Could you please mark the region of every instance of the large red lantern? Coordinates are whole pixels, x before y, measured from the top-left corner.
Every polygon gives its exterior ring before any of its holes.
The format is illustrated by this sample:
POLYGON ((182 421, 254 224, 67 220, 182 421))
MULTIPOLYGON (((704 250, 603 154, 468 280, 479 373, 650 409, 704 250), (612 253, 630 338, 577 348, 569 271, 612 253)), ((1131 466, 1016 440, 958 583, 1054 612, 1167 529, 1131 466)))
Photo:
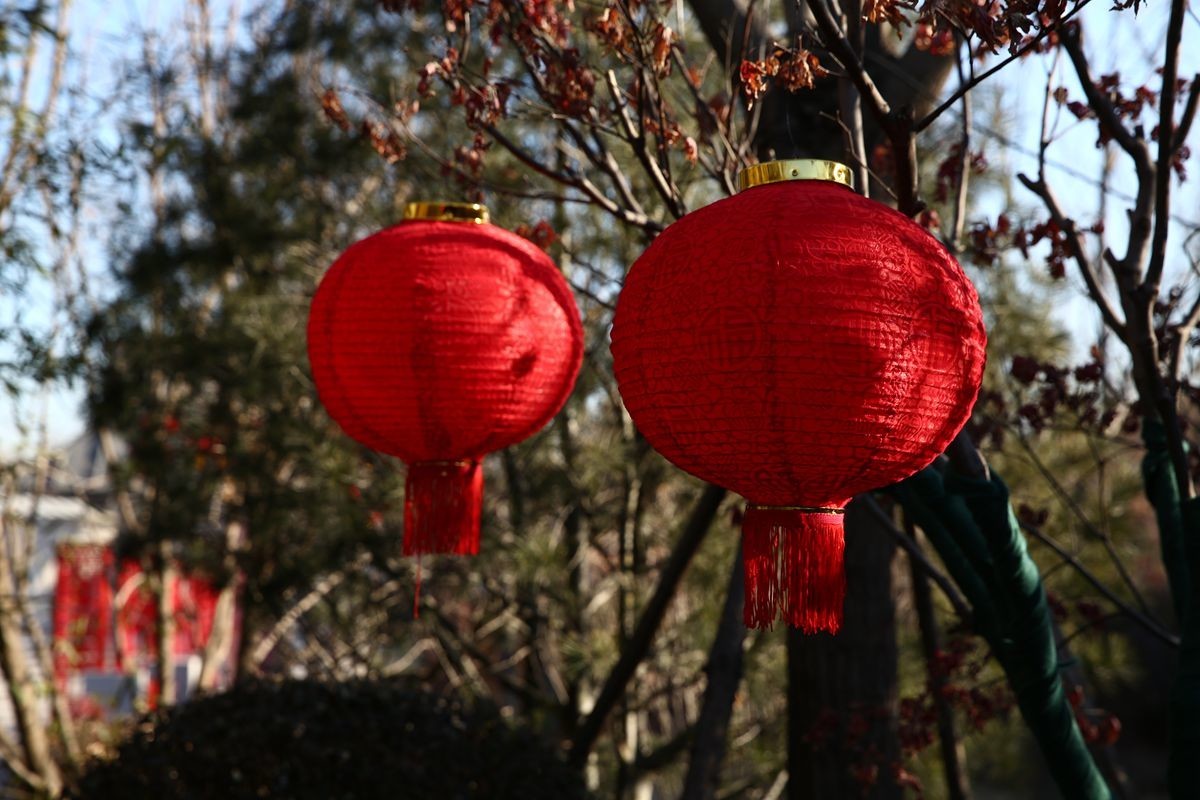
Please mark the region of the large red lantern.
POLYGON ((910 219, 851 190, 849 169, 833 162, 798 160, 756 165, 741 175, 743 191, 685 216, 662 232, 629 271, 611 328, 614 367, 622 398, 641 432, 667 459, 696 476, 739 493, 749 501, 743 524, 747 626, 768 627, 779 617, 807 632, 838 630, 845 587, 843 564, 843 507, 854 495, 901 480, 935 460, 967 421, 980 388, 985 356, 985 332, 976 291, 945 247, 910 219))
POLYGON ((481 459, 486 453, 518 443, 544 426, 563 405, 572 389, 582 358, 582 328, 571 290, 552 261, 531 242, 488 223, 486 209, 475 204, 413 203, 406 208, 404 221, 352 245, 329 270, 313 298, 308 325, 308 353, 321 401, 347 434, 371 448, 402 458, 407 464, 404 553, 478 553, 482 487, 481 459))

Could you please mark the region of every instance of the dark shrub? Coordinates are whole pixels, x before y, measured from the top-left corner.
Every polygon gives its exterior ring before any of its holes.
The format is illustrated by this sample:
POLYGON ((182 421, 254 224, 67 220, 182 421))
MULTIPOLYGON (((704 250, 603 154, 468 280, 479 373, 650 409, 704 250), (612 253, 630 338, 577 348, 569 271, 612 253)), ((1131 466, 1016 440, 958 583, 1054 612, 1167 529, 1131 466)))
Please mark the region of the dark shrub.
POLYGON ((81 799, 228 800, 239 798, 286 798, 332 800, 450 800, 482 798, 493 800, 568 800, 587 797, 581 775, 567 766, 552 748, 532 733, 511 728, 493 708, 407 689, 391 683, 362 681, 334 684, 306 681, 246 684, 224 694, 196 699, 181 707, 143 719, 112 761, 92 763, 71 796, 81 799))

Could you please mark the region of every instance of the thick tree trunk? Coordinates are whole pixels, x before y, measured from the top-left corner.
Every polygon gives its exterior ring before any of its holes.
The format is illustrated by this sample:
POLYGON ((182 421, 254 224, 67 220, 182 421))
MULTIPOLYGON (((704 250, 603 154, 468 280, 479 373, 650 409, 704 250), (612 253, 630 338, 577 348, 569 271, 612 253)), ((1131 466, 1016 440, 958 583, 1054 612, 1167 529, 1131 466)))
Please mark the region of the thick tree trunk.
POLYGON ((157 666, 160 690, 158 701, 163 707, 174 705, 178 695, 174 665, 175 615, 173 587, 177 577, 177 569, 172 561, 169 543, 163 542, 160 549, 161 563, 158 578, 157 630, 158 638, 158 662, 157 666))
POLYGON ((837 635, 806 636, 794 630, 788 630, 788 800, 811 800, 815 798, 869 798, 873 800, 899 800, 903 793, 891 778, 891 766, 900 760, 895 724, 897 661, 892 576, 894 545, 865 507, 852 502, 846 512, 846 556, 847 588, 843 628, 837 635))
POLYGON ((743 652, 746 630, 742 617, 745 589, 741 547, 735 555, 726 598, 716 636, 710 650, 706 667, 707 684, 701 711, 696 723, 694 740, 682 800, 713 800, 717 795, 721 766, 725 753, 734 700, 742 677, 744 664, 743 652))
POLYGON ((25 765, 43 781, 46 792, 54 798, 60 793, 63 785, 61 772, 51 752, 48 730, 39 708, 41 693, 35 683, 36 677, 31 667, 22 634, 22 622, 19 616, 19 605, 15 600, 18 589, 12 569, 8 537, 0 537, 0 675, 6 683, 13 709, 25 765))
POLYGON ((238 621, 241 590, 244 583, 244 577, 237 565, 234 554, 244 546, 244 525, 239 521, 233 521, 226 525, 226 562, 230 575, 217 600, 212 628, 205 649, 198 684, 201 691, 212 691, 232 684, 232 679, 238 659, 238 621))

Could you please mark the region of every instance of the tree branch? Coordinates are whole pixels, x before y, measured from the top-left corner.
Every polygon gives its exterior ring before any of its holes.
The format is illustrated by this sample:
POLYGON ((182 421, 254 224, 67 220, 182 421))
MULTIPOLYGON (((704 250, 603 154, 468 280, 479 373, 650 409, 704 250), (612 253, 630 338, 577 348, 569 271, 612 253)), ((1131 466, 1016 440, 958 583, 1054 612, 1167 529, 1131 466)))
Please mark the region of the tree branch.
MULTIPOLYGON (((965 800, 969 799, 968 776, 964 763, 965 754, 956 729, 953 711, 945 692, 947 677, 937 663, 941 650, 940 633, 925 570, 911 554, 909 559, 913 601, 926 665, 928 691, 936 712, 938 735, 944 774, 949 800, 965 800)), ((919 535, 910 516, 905 513, 905 534, 920 549, 919 535)))
POLYGON ((1166 55, 1162 70, 1162 86, 1159 98, 1158 152, 1155 173, 1155 216, 1150 259, 1145 283, 1157 294, 1164 268, 1170 220, 1170 198, 1172 166, 1175 155, 1174 112, 1176 89, 1185 0, 1172 0, 1171 9, 1166 36, 1166 55))
POLYGON ((908 555, 915 566, 919 565, 921 571, 937 585, 949 602, 959 620, 969 627, 973 627, 973 615, 969 604, 950 579, 935 566, 919 545, 896 526, 891 518, 873 497, 868 494, 860 496, 860 500, 876 518, 882 528, 908 555))
POLYGON ((1015 51, 983 72, 977 74, 969 81, 961 86, 936 108, 921 118, 914 126, 914 132, 920 133, 931 124, 943 113, 953 106, 957 101, 994 74, 1037 47, 1050 33, 1067 30, 1065 23, 1087 6, 1091 0, 1085 0, 1059 19, 1055 25, 1045 27, 1034 37, 1015 51))
POLYGON ((812 13, 822 37, 822 42, 828 51, 834 56, 858 89, 860 97, 866 101, 881 128, 888 132, 894 124, 890 117, 892 110, 865 69, 850 43, 837 23, 831 11, 824 0, 809 0, 806 5, 812 13))
POLYGON ((295 625, 297 621, 318 604, 324 596, 331 592, 342 583, 350 572, 360 569, 370 561, 370 554, 364 554, 345 568, 327 574, 314 584, 312 589, 283 614, 273 627, 255 646, 249 661, 251 668, 257 671, 270 654, 280 639, 295 625))
POLYGON ((1022 521, 1020 525, 1021 529, 1051 549, 1075 570, 1102 595, 1125 615, 1140 625, 1149 633, 1169 646, 1178 648, 1180 642, 1179 638, 1164 628, 1160 624, 1123 601, 1094 574, 1074 556, 1049 536, 1033 525, 1022 521))
POLYGON ((755 50, 759 42, 765 40, 765 33, 750 17, 744 4, 738 0, 689 0, 689 5, 709 44, 727 69, 741 62, 744 52, 755 50))
POLYGON ((1066 28, 1061 33, 1060 40, 1071 61, 1090 107, 1113 138, 1136 162, 1143 162, 1149 167, 1148 155, 1143 143, 1128 130, 1120 119, 1113 104, 1107 96, 1102 93, 1090 74, 1090 69, 1083 51, 1077 28, 1066 28))
POLYGON ((646 144, 645 135, 635 127, 613 70, 607 70, 606 80, 618 118, 625 132, 626 136, 638 159, 660 195, 675 218, 683 216, 684 211, 679 203, 677 191, 662 170, 657 160, 650 157, 646 144))
POLYGON ((593 707, 581 724, 570 746, 569 757, 573 763, 580 764, 584 762, 599 736, 606 719, 623 695, 627 684, 649 652, 650 647, 686 569, 712 523, 726 494, 726 489, 712 485, 707 485, 694 506, 681 535, 661 573, 657 587, 646 606, 616 664, 609 674, 593 707))
POLYGON ((1081 234, 1076 227, 1074 221, 1066 216, 1052 190, 1041 175, 1036 181, 1023 174, 1018 174, 1018 178, 1024 186, 1040 198, 1050 213, 1052 219, 1067 237, 1071 252, 1086 286, 1089 295, 1100 311, 1105 324, 1123 341, 1128 340, 1125 324, 1118 317, 1115 307, 1105 293, 1099 281, 1096 270, 1086 252, 1081 234))
POLYGON ((1200 72, 1192 78, 1188 97, 1183 114, 1176 128, 1173 149, 1176 154, 1181 149, 1195 119, 1197 111, 1197 107, 1200 102, 1200 72))

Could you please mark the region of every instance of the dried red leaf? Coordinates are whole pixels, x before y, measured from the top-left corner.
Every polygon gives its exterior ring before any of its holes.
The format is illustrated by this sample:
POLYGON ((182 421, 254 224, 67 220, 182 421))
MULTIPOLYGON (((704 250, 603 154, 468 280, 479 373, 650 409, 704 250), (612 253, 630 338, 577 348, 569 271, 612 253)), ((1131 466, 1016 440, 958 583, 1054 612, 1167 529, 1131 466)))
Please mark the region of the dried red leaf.
POLYGON ((335 90, 330 88, 323 93, 321 101, 323 111, 328 119, 344 131, 350 131, 353 126, 335 90))

